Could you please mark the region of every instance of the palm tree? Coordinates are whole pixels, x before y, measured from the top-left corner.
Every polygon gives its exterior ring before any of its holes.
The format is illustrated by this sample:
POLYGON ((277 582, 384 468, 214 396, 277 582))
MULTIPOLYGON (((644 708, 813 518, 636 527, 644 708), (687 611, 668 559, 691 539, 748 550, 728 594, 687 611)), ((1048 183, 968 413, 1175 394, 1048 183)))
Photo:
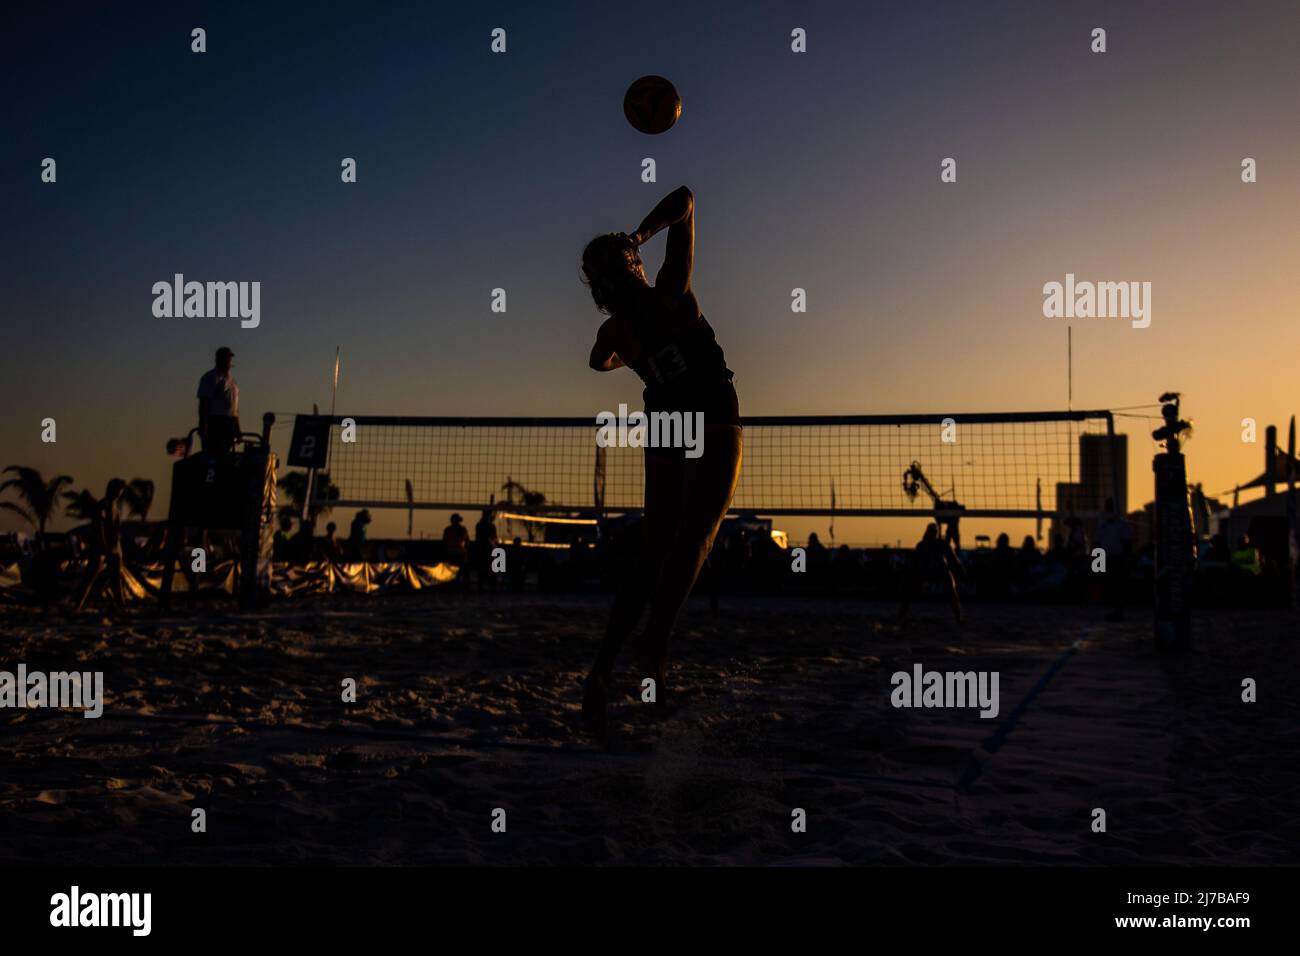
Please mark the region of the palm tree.
MULTIPOLYGON (((306 501, 309 476, 306 471, 291 471, 278 481, 278 486, 284 494, 287 503, 280 509, 281 514, 288 513, 295 517, 302 516, 306 501)), ((315 490, 309 519, 314 520, 317 516, 328 514, 332 509, 331 504, 321 504, 322 499, 327 502, 338 501, 341 492, 331 481, 327 472, 318 472, 315 477, 315 490)))
POLYGON ((515 491, 519 492, 523 504, 527 507, 540 507, 546 503, 546 497, 542 492, 530 492, 520 483, 509 478, 506 483, 501 486, 501 490, 506 493, 506 504, 513 504, 515 491))
POLYGON ((505 492, 506 504, 510 505, 514 505, 514 495, 516 491, 520 492, 521 496, 527 493, 527 491, 522 484, 508 477, 506 483, 502 485, 500 490, 505 492))
MULTIPOLYGON (((500 490, 506 494, 506 504, 511 507, 515 502, 515 493, 519 494, 525 510, 539 508, 546 504, 546 496, 540 492, 529 491, 520 483, 508 477, 506 483, 502 485, 500 490)), ((529 543, 535 540, 534 535, 538 529, 536 523, 530 522, 525 525, 529 543)))
POLYGON ((153 481, 141 478, 135 478, 128 483, 124 495, 124 502, 128 516, 136 516, 146 523, 155 495, 155 485, 153 481))
POLYGON ((62 493, 62 498, 69 503, 64 508, 65 515, 76 520, 87 521, 94 521, 98 513, 99 500, 92 491, 83 488, 79 493, 70 491, 62 493))
POLYGON ((64 487, 72 484, 73 480, 69 475, 59 475, 46 482, 39 470, 22 466, 10 465, 3 470, 4 475, 13 472, 17 476, 0 482, 0 493, 13 488, 21 500, 22 505, 12 502, 0 502, 0 509, 14 512, 33 525, 37 533, 38 544, 43 539, 47 523, 58 511, 60 493, 64 487))

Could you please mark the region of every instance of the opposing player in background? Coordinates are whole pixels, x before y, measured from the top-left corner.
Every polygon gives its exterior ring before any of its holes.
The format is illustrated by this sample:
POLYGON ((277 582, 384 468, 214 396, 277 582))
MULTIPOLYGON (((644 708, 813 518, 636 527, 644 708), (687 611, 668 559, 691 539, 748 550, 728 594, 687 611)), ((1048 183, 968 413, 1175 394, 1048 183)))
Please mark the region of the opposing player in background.
POLYGON ((956 577, 961 567, 958 557, 947 537, 941 537, 937 523, 929 523, 911 558, 903 570, 902 597, 897 623, 902 623, 905 619, 912 602, 922 596, 927 583, 937 583, 948 603, 957 623, 962 623, 963 618, 961 605, 957 590, 956 577))
POLYGON ((593 238, 582 255, 582 271, 597 308, 608 317, 600 327, 589 360, 590 368, 603 372, 629 366, 644 382, 644 412, 704 413, 703 454, 687 459, 682 448, 645 448, 644 534, 634 551, 634 568, 616 597, 602 645, 585 685, 583 712, 587 728, 602 740, 606 737, 608 689, 616 657, 649 602, 649 618, 634 650, 639 675, 656 680, 656 706, 663 707, 669 641, 674 623, 704 564, 737 485, 743 450, 743 439, 733 375, 692 290, 695 206, 692 192, 683 185, 660 201, 632 234, 612 233, 593 238), (667 230, 665 258, 653 284, 648 281, 638 248, 663 229, 667 230))

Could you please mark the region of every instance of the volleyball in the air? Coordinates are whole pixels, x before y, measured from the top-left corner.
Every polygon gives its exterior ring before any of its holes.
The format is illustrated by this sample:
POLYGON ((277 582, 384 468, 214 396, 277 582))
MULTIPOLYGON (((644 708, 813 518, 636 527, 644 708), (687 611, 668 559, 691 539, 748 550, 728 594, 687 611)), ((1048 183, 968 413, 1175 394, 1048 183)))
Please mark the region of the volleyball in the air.
POLYGON ((682 108, 681 100, 674 85, 664 77, 656 75, 647 75, 638 79, 629 86, 624 98, 624 113, 630 124, 642 133, 651 134, 660 134, 671 128, 680 117, 682 108))

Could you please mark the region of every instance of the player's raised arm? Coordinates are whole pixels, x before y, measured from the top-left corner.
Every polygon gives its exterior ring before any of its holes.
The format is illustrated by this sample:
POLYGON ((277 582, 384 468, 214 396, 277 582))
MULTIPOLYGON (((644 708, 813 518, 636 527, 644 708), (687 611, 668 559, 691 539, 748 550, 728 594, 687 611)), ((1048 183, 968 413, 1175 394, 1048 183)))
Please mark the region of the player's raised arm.
POLYGON ((666 291, 684 293, 690 289, 693 260, 694 230, 694 200, 691 190, 683 185, 663 198, 645 218, 631 238, 635 244, 640 245, 664 228, 668 229, 667 244, 664 262, 656 277, 655 287, 666 291))

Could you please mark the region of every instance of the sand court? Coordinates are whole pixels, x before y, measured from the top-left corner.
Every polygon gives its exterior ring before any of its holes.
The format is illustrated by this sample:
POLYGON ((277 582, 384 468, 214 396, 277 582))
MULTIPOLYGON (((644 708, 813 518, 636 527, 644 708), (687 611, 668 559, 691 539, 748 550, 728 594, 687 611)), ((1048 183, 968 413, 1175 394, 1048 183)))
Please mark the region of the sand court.
POLYGON ((834 600, 723 599, 720 618, 693 599, 682 615, 671 714, 659 720, 640 700, 632 673, 616 671, 611 751, 600 750, 580 732, 578 681, 603 625, 603 596, 485 596, 433 593, 365 599, 339 609, 328 599, 297 599, 257 615, 151 616, 147 611, 45 618, 21 609, 3 611, 11 658, 103 670, 110 691, 100 721, 63 711, 1 710, 0 755, 9 769, 0 783, 0 857, 4 862, 181 863, 655 863, 799 865, 830 863, 1296 863, 1300 838, 1294 814, 1300 752, 1292 729, 1297 667, 1272 613, 1206 612, 1200 651, 1184 659, 1163 658, 1150 647, 1149 622, 1103 624, 1087 609, 979 606, 960 629, 939 605, 920 605, 906 626, 893 625, 893 606, 834 600), (935 671, 999 672, 1003 712, 991 721, 972 708, 894 708, 889 676, 918 662, 935 671), (1079 646, 1018 713, 992 754, 982 750, 1077 639, 1079 646), (1261 679, 1261 704, 1242 704, 1238 674, 1261 679), (189 830, 194 807, 207 811, 207 833, 189 830), (1106 809, 1107 832, 1091 832, 1090 812, 1106 809), (358 682, 356 704, 341 701, 343 678, 358 682), (506 832, 491 832, 492 809, 506 810, 506 832), (790 830, 795 807, 807 813, 806 833, 790 830), (979 773, 959 786, 973 759, 979 773))

